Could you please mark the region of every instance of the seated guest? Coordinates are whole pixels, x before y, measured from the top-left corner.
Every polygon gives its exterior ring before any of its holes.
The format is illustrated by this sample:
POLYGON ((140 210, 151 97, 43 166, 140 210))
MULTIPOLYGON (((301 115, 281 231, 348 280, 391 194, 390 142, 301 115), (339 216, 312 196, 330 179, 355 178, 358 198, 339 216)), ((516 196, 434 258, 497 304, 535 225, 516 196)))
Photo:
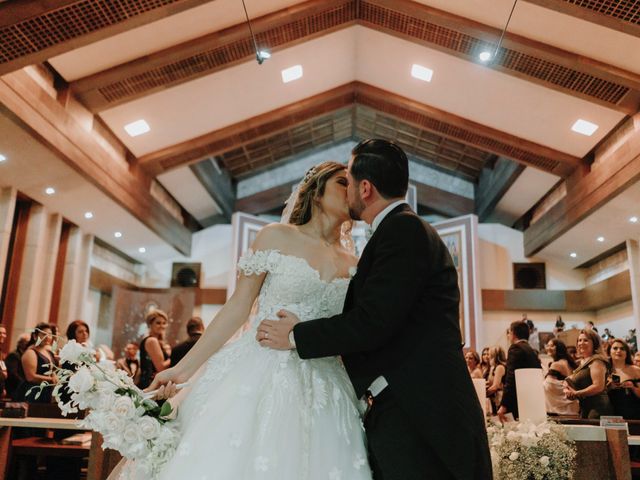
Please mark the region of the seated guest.
POLYGON ((490 362, 489 347, 485 347, 482 351, 480 357, 481 359, 480 366, 482 373, 483 378, 486 380, 489 376, 491 368, 490 362))
POLYGON ((51 403, 53 387, 44 388, 38 398, 36 399, 37 390, 31 390, 31 388, 38 385, 42 382, 47 382, 51 384, 57 383, 57 379, 55 375, 52 371, 52 366, 56 364, 55 358, 51 351, 51 346, 53 342, 52 326, 46 323, 39 323, 34 330, 26 349, 21 358, 21 361, 25 379, 18 388, 16 394, 16 400, 21 401, 26 401, 30 403, 51 403))
POLYGON ((508 352, 502 400, 500 408, 498 410, 498 415, 502 422, 506 421, 506 413, 512 413, 514 418, 518 419, 518 412, 515 371, 522 368, 542 368, 537 354, 531 347, 528 342, 530 334, 529 326, 523 321, 516 321, 512 323, 507 331, 507 335, 510 345, 508 352))
POLYGON ((609 385, 609 398, 616 414, 622 416, 626 419, 640 420, 640 367, 633 365, 631 359, 631 352, 627 343, 620 339, 616 339, 611 346, 610 351, 612 366, 609 385))
POLYGON ((196 343, 204 332, 204 327, 202 319, 199 317, 192 317, 187 323, 186 328, 189 339, 173 348, 171 355, 171 366, 175 366, 187 353, 196 343))
POLYGON ((8 373, 6 365, 4 361, 4 350, 3 346, 7 338, 6 329, 4 325, 0 323, 0 398, 3 398, 5 395, 5 383, 8 377, 8 373))
POLYGON ((569 400, 565 397, 564 390, 564 380, 574 371, 577 366, 575 362, 568 353, 566 345, 561 340, 555 339, 550 339, 546 346, 546 353, 554 359, 549 363, 548 370, 544 380, 544 384, 546 411, 551 414, 562 415, 578 415, 579 411, 579 403, 574 400, 569 400))
POLYGON ((487 380, 487 396, 491 401, 493 413, 496 413, 501 403, 504 384, 504 377, 506 373, 506 356, 504 351, 501 347, 497 346, 489 349, 490 367, 490 371, 487 380))
POLYGON ((136 385, 138 384, 141 374, 140 367, 140 363, 137 357, 138 353, 138 344, 131 342, 126 345, 124 350, 125 356, 116 361, 116 367, 125 371, 133 380, 136 385))
POLYGON ((75 340, 76 342, 81 344, 96 351, 96 361, 109 361, 114 359, 114 354, 106 345, 100 345, 95 348, 90 339, 90 332, 89 325, 82 320, 75 320, 68 325, 66 335, 68 340, 75 340))
POLYGON ((144 337, 140 344, 140 364, 141 374, 139 387, 144 389, 150 385, 156 373, 169 367, 170 363, 170 359, 163 347, 163 343, 164 336, 168 323, 168 317, 166 313, 160 310, 153 310, 145 316, 145 321, 149 330, 148 336, 144 337))
POLYGON ((7 378, 5 384, 6 393, 9 398, 14 399, 18 388, 25 379, 22 367, 21 357, 26 349, 30 339, 30 334, 24 333, 19 336, 15 350, 13 351, 6 357, 5 362, 7 370, 7 378))
POLYGON ((580 365, 565 381, 564 388, 565 396, 570 400, 578 400, 580 404, 580 414, 582 418, 596 419, 603 415, 613 415, 613 410, 606 391, 606 380, 610 367, 608 360, 600 353, 600 336, 592 329, 585 329, 580 332, 577 342, 577 351, 582 361, 580 365))
POLYGON ((468 370, 470 374, 471 378, 483 378, 483 374, 480 365, 480 358, 478 354, 475 350, 470 350, 465 354, 465 358, 467 365, 468 370))

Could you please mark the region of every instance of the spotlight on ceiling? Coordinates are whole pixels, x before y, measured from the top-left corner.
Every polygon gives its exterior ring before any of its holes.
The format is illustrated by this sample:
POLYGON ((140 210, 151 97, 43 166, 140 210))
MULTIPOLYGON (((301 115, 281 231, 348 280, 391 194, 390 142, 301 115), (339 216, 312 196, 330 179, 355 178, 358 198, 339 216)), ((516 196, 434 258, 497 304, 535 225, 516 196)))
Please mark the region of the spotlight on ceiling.
POLYGON ((87 219, 92 219, 94 216, 92 212, 88 211, 84 213, 84 218, 87 219))
POLYGON ((577 258, 577 253, 573 252, 571 254, 570 252, 570 257, 573 258, 577 258))
POLYGON ((145 253, 146 252, 146 248, 145 247, 141 247, 137 250, 141 253, 145 253))
POLYGON ((0 154, 0 162, 3 162, 7 160, 7 157, 4 155, 0 154))
POLYGON ((492 57, 492 56, 491 52, 487 51, 483 51, 479 54, 479 58, 482 62, 486 62, 489 61, 492 57))
POLYGON ((265 50, 260 50, 256 52, 256 58, 257 62, 261 65, 264 61, 271 58, 271 54, 269 51, 265 50))
POLYGON ((632 223, 637 223, 638 221, 638 217, 634 216, 633 216, 629 218, 629 222, 632 223))
POLYGON ((601 243, 602 243, 606 240, 605 239, 603 236, 599 236, 598 238, 597 236, 597 241, 601 243))
POLYGON ((56 193, 55 189, 52 187, 48 187, 45 189, 45 193, 48 195, 52 195, 56 193))
POLYGON ((120 238, 122 237, 122 233, 118 231, 114 233, 114 237, 116 238, 120 238))

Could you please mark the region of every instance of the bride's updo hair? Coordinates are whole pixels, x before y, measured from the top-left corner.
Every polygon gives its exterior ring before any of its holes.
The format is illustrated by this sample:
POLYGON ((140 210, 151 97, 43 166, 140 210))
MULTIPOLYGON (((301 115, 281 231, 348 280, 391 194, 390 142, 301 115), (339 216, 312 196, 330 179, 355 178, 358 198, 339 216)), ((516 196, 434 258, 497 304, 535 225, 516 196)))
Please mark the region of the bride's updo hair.
POLYGON ((292 210, 289 220, 289 224, 299 225, 303 225, 307 223, 311 220, 314 200, 321 198, 324 194, 327 181, 337 173, 341 171, 346 170, 346 166, 337 162, 329 161, 315 166, 308 170, 301 183, 297 200, 292 210))

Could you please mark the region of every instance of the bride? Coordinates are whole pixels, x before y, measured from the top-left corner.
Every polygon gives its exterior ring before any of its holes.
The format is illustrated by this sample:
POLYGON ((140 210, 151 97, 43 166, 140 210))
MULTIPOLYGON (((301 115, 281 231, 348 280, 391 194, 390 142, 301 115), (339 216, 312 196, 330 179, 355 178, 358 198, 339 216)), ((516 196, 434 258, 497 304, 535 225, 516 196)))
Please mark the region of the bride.
MULTIPOLYGON (((177 409, 182 442, 160 475, 160 479, 273 480, 371 480, 357 400, 348 377, 337 357, 301 361, 295 350, 279 351, 261 347, 255 339, 257 325, 262 318, 273 318, 281 308, 296 313, 302 321, 341 313, 350 277, 358 260, 341 244, 343 224, 350 221, 346 195, 348 181, 345 166, 334 162, 326 162, 309 169, 287 207, 293 206, 287 223, 269 225, 260 231, 252 247, 238 262, 239 277, 234 293, 190 352, 174 367, 158 373, 149 389, 160 387, 158 397, 171 397, 175 392, 175 384, 187 382, 204 363, 203 372, 177 409), (251 326, 237 341, 224 345, 249 317, 251 326), (250 314, 257 299, 257 312, 250 314)), ((143 479, 146 475, 129 461, 109 478, 143 479)))

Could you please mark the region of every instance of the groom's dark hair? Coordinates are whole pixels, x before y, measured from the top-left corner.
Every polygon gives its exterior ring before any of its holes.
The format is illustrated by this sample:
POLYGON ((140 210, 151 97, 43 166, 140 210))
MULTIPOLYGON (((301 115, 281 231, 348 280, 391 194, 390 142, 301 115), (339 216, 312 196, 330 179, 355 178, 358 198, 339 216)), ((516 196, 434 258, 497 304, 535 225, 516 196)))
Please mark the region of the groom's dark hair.
POLYGON ((381 139, 368 139, 362 141, 352 149, 353 161, 351 167, 351 174, 356 181, 368 180, 374 185, 384 199, 403 197, 407 194, 409 173, 408 168, 408 160, 404 151, 396 144, 390 141, 381 139))

